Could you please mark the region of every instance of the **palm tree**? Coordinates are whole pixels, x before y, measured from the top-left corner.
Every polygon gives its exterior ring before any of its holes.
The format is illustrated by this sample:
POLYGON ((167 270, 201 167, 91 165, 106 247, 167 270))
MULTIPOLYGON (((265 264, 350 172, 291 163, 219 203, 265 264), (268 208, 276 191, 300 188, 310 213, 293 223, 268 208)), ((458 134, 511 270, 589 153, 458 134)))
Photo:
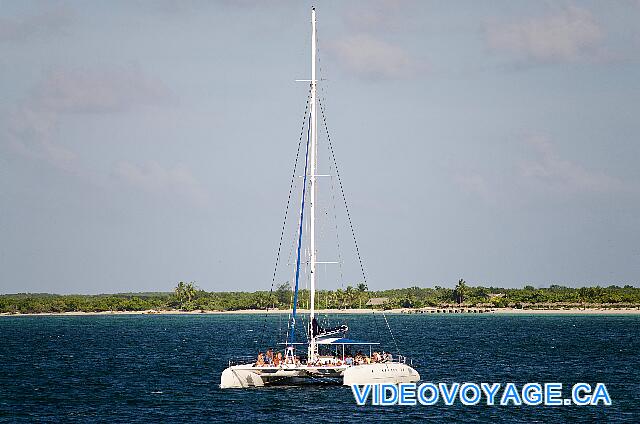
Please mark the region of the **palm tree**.
POLYGON ((185 296, 185 288, 186 284, 182 281, 180 281, 174 290, 175 296, 181 305, 183 301, 185 296))
POLYGON ((467 285, 466 287, 466 282, 462 279, 460 279, 454 290, 454 296, 458 304, 460 304, 463 302, 468 289, 467 285))
POLYGON ((292 301, 292 289, 288 280, 278 286, 275 292, 275 296, 279 305, 280 306, 289 307, 292 301))
POLYGON ((592 299, 592 288, 588 287, 581 287, 578 291, 578 295, 579 299, 582 304, 583 308, 583 310, 586 309, 586 303, 590 302, 592 299))
POLYGON ((346 302, 348 303, 348 308, 351 308, 354 298, 354 290, 352 286, 347 286, 346 290, 345 291, 346 302))
POLYGON ((196 291, 195 282, 184 283, 183 281, 180 281, 174 290, 175 295, 179 303, 181 308, 183 307, 185 302, 191 302, 192 298, 195 297, 196 291))
POLYGON ((364 294, 368 289, 367 285, 364 283, 360 283, 357 285, 357 289, 359 293, 358 295, 359 301, 359 307, 361 310, 362 306, 362 298, 364 295, 364 294))
POLYGON ((336 289, 335 294, 336 308, 340 309, 343 308, 344 308, 344 291, 340 289, 336 289))
POLYGON ((191 301, 194 296, 195 298, 196 291, 195 282, 191 282, 185 285, 185 296, 187 297, 187 301, 190 302, 191 301))

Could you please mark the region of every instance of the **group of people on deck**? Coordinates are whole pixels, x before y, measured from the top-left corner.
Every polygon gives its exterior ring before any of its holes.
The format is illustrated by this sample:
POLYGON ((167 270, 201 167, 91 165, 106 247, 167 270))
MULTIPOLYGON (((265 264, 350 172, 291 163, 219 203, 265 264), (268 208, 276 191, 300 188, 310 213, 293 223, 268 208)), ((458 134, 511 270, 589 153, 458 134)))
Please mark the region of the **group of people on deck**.
MULTIPOLYGON (((319 357, 315 364, 306 364, 309 366, 335 365, 340 366, 344 364, 349 366, 376 363, 392 362, 393 358, 390 352, 373 352, 370 357, 363 354, 362 351, 358 351, 355 356, 348 354, 343 359, 337 358, 333 358, 329 361, 321 361, 319 357)), ((277 367, 286 364, 291 364, 300 365, 301 363, 299 356, 288 356, 284 359, 281 352, 274 353, 270 347, 265 353, 259 352, 255 366, 262 367, 272 366, 277 367)))
POLYGON ((393 359, 392 354, 384 351, 381 353, 376 351, 371 354, 371 357, 365 355, 359 350, 353 358, 351 355, 346 356, 344 363, 347 365, 361 365, 365 364, 378 363, 391 362, 393 359))
POLYGON ((288 357, 284 359, 281 352, 276 352, 275 355, 273 351, 270 347, 264 355, 263 352, 259 352, 255 366, 279 366, 283 364, 293 364, 300 365, 300 359, 297 355, 295 358, 288 357))

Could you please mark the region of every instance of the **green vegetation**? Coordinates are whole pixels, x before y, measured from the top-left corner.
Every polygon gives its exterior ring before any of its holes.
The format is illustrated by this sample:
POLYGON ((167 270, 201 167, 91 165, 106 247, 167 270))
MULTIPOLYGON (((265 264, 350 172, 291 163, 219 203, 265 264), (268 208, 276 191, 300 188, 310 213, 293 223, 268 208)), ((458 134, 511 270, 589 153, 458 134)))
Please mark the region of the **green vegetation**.
MULTIPOLYGON (((603 307, 607 308, 640 307, 640 289, 629 285, 621 286, 571 288, 559 285, 552 285, 547 288, 535 288, 529 285, 518 289, 502 288, 487 286, 469 286, 462 278, 453 289, 436 286, 432 288, 413 287, 370 292, 364 283, 342 289, 317 291, 316 308, 372 308, 365 303, 372 298, 387 298, 384 309, 397 308, 444 307, 456 305, 501 308, 505 307, 522 308, 603 307)), ((187 283, 179 282, 172 293, 138 293, 87 295, 18 294, 0 295, 0 313, 39 313, 164 310, 218 310, 225 311, 274 308, 289 309, 293 297, 288 283, 282 283, 275 291, 239 292, 208 292, 198 289, 194 282, 187 283)), ((309 302, 309 290, 300 290, 299 295, 299 307, 307 309, 309 302)))

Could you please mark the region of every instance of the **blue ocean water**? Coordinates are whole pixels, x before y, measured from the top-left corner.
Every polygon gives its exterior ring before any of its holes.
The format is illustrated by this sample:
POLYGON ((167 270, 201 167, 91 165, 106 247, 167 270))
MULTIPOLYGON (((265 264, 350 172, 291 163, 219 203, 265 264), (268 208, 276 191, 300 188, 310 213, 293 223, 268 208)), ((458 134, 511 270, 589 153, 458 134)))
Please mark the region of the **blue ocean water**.
MULTIPOLYGON (((392 315, 387 317, 401 350, 419 362, 416 367, 425 382, 562 382, 566 388, 577 382, 605 382, 614 403, 610 406, 568 407, 528 406, 426 406, 356 407, 350 388, 335 386, 220 390, 218 386, 220 374, 229 358, 255 352, 258 341, 263 340, 263 345, 272 344, 286 325, 286 317, 246 315, 157 315, 0 317, 0 422, 251 422, 255 423, 296 422, 496 422, 532 423, 537 422, 640 422, 640 316, 432 315, 392 315), (263 329, 273 337, 261 338, 263 329)), ((354 338, 390 340, 383 317, 345 315, 332 321, 347 321, 354 338)))

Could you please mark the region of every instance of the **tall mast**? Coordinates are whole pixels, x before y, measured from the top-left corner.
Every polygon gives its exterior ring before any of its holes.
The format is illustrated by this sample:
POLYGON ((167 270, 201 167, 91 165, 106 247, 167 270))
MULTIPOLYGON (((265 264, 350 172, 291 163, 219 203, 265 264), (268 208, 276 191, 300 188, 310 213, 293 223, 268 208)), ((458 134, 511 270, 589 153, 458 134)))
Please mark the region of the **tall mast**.
MULTIPOLYGON (((317 135, 316 82, 316 21, 315 8, 312 8, 312 12, 311 16, 312 26, 311 55, 312 59, 311 76, 311 97, 310 102, 311 108, 310 112, 311 116, 310 166, 310 269, 310 325, 312 325, 315 314, 315 293, 316 259, 315 234, 315 210, 316 188, 316 169, 317 135)), ((308 360, 311 362, 315 360, 316 342, 311 332, 308 353, 308 360)), ((311 326, 310 331, 313 331, 311 326)))

